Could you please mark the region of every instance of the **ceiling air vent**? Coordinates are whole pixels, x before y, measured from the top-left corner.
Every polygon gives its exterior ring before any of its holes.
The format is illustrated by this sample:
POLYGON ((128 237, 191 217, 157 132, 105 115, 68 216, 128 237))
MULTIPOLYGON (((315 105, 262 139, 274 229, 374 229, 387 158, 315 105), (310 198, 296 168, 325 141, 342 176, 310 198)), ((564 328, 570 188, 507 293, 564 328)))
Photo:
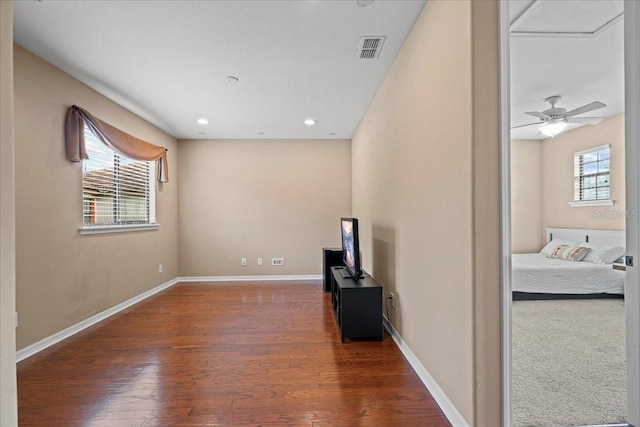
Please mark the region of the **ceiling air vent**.
POLYGON ((359 46, 358 51, 358 55, 360 59, 377 59, 379 56, 382 47, 387 36, 365 36, 361 37, 359 46))

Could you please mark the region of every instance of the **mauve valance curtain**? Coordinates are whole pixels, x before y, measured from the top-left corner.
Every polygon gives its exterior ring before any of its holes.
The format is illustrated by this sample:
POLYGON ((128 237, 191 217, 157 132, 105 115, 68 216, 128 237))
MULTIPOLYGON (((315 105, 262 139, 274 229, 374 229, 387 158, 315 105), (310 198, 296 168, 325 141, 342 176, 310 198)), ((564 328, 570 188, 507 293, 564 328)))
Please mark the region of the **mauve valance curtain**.
POLYGON ((65 128, 66 148, 67 156, 70 161, 77 162, 88 158, 85 147, 84 128, 85 123, 102 142, 114 151, 131 159, 145 161, 157 160, 157 181, 162 182, 168 182, 168 170, 167 153, 165 148, 146 142, 116 128, 109 124, 98 119, 82 108, 74 105, 67 110, 65 128))

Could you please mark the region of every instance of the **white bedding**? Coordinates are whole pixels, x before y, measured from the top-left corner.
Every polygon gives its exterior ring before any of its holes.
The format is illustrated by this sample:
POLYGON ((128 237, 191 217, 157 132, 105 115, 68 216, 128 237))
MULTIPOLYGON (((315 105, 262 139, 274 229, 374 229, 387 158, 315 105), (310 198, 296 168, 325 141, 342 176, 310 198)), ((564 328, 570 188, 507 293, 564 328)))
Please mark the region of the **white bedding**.
POLYGON ((512 286, 514 291, 533 293, 568 294, 592 294, 597 293, 624 294, 624 286, 625 272, 613 269, 611 264, 597 264, 589 262, 574 262, 547 258, 544 254, 534 253, 530 254, 512 254, 512 286))

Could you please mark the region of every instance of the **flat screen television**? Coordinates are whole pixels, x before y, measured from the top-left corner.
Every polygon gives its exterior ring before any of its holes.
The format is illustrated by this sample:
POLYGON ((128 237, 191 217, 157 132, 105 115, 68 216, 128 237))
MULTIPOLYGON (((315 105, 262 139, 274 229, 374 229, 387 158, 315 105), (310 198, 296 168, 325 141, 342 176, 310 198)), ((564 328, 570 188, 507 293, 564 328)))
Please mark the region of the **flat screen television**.
POLYGON ((343 262, 352 278, 360 278, 362 275, 359 245, 358 220, 355 218, 341 218, 341 226, 342 248, 343 262))

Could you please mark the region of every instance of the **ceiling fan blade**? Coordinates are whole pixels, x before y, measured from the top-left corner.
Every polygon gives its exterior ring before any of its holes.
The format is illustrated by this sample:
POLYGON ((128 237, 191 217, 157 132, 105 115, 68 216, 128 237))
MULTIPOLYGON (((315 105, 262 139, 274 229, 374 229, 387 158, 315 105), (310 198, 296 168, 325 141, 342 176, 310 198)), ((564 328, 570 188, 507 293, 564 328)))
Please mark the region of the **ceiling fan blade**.
POLYGON ((535 125, 539 125, 544 123, 542 122, 534 122, 536 123, 532 123, 511 127, 511 129, 514 129, 528 126, 535 125))
POLYGON ((540 118, 542 120, 547 120, 551 118, 551 117, 541 112, 525 112, 525 114, 540 118))
POLYGON ((569 123, 573 123, 592 124, 597 124, 604 120, 604 117, 575 117, 567 119, 568 124, 569 123))
POLYGON ((606 107, 606 103, 605 105, 604 103, 597 101, 591 103, 567 112, 567 117, 570 117, 582 114, 601 108, 606 107))

